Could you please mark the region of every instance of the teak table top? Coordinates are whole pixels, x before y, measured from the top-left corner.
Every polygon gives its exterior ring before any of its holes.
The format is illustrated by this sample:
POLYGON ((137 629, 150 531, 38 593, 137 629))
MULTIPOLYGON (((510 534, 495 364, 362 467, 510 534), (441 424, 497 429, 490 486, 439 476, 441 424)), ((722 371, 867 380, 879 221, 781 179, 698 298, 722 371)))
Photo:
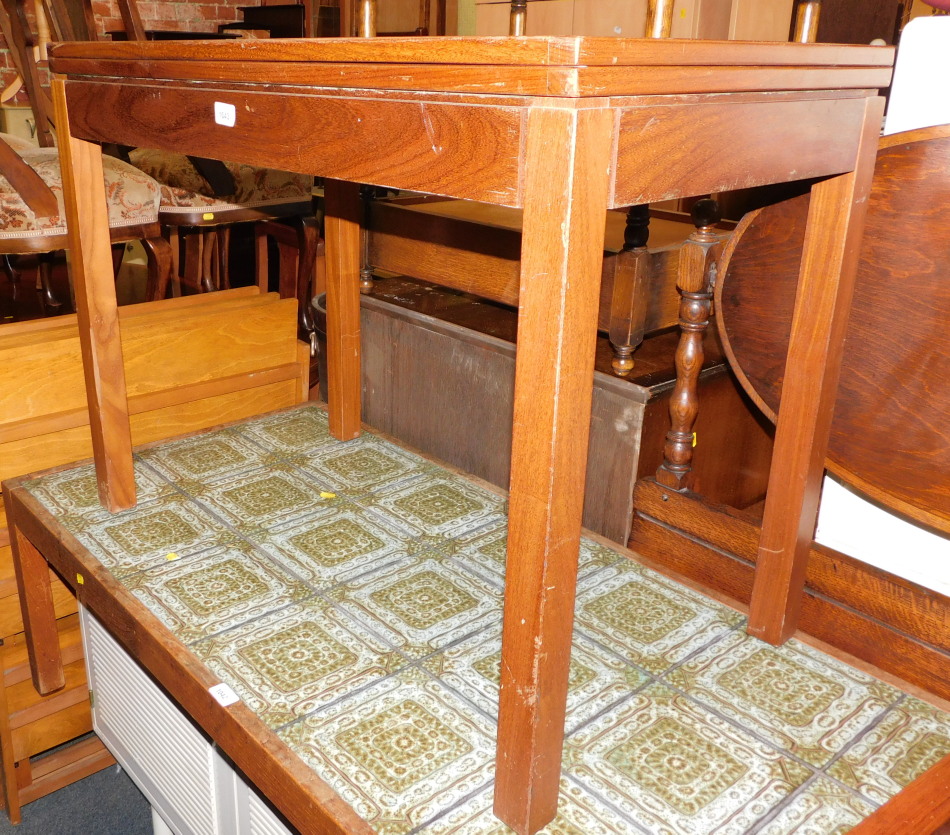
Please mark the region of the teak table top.
MULTIPOLYGON (((71 44, 53 50, 72 251, 101 497, 114 510, 135 501, 124 385, 105 219, 97 141, 111 141, 302 171, 326 178, 329 418, 332 434, 344 441, 360 433, 358 284, 361 210, 356 183, 367 183, 524 208, 504 627, 495 813, 520 832, 536 832, 556 810, 576 578, 605 209, 809 177, 831 177, 813 190, 786 381, 763 527, 749 631, 774 642, 786 639, 794 627, 817 504, 839 359, 882 108, 876 90, 889 82, 893 50, 873 47, 578 38, 412 39, 71 44)), ((45 693, 58 683, 55 659, 34 625, 34 680, 45 693)), ((35 626, 49 615, 40 596, 25 595, 35 626)))

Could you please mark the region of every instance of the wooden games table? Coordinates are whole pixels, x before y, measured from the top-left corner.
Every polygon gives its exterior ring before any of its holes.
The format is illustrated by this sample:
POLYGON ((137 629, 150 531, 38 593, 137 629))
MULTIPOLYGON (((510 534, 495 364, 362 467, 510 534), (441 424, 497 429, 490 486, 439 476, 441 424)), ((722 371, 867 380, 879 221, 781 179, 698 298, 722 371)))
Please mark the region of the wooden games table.
MULTIPOLYGON (((793 632, 807 547, 811 540, 842 341, 882 112, 878 89, 889 84, 893 50, 878 47, 590 38, 397 39, 85 44, 59 45, 53 57, 74 266, 101 499, 112 510, 135 503, 127 411, 97 142, 112 141, 307 172, 326 178, 329 409, 332 433, 344 441, 360 433, 359 348, 360 182, 524 208, 495 812, 518 832, 534 832, 553 818, 557 803, 590 403, 605 211, 610 208, 804 178, 827 177, 813 192, 767 506, 749 631, 777 643, 793 632)), ((60 661, 50 641, 41 578, 46 563, 24 535, 18 538, 36 686, 47 693, 61 683, 60 661)), ((499 288, 469 284, 464 289, 495 298, 499 288)))

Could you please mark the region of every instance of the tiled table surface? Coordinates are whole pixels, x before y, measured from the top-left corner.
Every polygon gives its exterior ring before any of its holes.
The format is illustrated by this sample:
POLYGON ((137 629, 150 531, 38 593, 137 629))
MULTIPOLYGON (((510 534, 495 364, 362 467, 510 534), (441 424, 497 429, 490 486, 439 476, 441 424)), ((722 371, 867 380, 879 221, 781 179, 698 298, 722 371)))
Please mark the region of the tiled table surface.
MULTIPOLYGON (((248 704, 306 763, 380 833, 490 833, 508 831, 491 813, 505 551, 505 499, 369 433, 344 444, 330 437, 322 410, 308 406, 139 451, 135 462, 140 504, 114 516, 99 507, 91 464, 36 479, 25 486, 183 643, 248 704)), ((744 616, 671 581, 604 546, 587 540, 582 545, 559 817, 543 831, 554 833, 843 833, 950 751, 950 715, 794 640, 777 649, 743 634, 744 616)))

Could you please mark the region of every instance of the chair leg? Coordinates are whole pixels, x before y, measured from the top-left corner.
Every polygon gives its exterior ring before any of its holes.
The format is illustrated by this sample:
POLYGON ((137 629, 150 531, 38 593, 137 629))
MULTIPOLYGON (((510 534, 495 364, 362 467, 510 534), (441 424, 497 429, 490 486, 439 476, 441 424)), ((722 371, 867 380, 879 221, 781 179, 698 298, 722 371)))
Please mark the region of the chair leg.
POLYGON ((13 255, 5 254, 0 261, 0 268, 7 276, 11 285, 11 301, 15 303, 18 297, 19 282, 21 275, 14 265, 13 255))
POLYGON ((318 248, 320 240, 319 230, 316 218, 312 216, 294 217, 291 221, 297 235, 297 255, 296 295, 298 302, 298 321, 299 327, 306 340, 310 340, 315 328, 311 310, 311 306, 318 248))
POLYGON ((62 301, 56 296, 52 286, 52 274, 54 258, 54 253, 40 253, 38 260, 37 279, 37 289, 41 292, 41 297, 44 307, 52 308, 55 310, 62 306, 62 301))
POLYGON ((218 273, 216 277, 216 285, 218 290, 229 290, 231 287, 231 270, 228 261, 228 256, 231 246, 231 226, 218 226, 215 237, 217 244, 216 251, 217 253, 216 262, 218 273))
POLYGON ((201 251, 201 259, 200 292, 211 292, 217 289, 214 265, 217 239, 217 229, 201 229, 198 234, 202 240, 201 251))
POLYGON ((266 293, 269 289, 268 244, 269 237, 268 230, 270 225, 268 221, 261 221, 254 224, 255 260, 255 273, 257 285, 261 293, 266 293))
POLYGON ((159 299, 164 299, 167 295, 170 282, 171 283, 174 258, 171 244, 164 237, 155 237, 141 240, 147 256, 147 270, 146 301, 153 301, 159 299))

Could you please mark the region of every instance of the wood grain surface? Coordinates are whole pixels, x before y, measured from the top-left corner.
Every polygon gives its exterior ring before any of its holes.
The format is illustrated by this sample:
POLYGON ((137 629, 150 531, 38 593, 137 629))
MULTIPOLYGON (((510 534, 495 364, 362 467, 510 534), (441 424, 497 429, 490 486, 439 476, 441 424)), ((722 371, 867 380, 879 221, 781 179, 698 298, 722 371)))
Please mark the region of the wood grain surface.
POLYGON ((857 266, 884 104, 883 98, 866 99, 864 120, 853 170, 813 186, 788 346, 788 383, 784 389, 784 401, 776 426, 776 436, 762 525, 747 632, 774 644, 785 642, 796 630, 808 558, 817 515, 823 468, 857 266))
MULTIPOLYGON (((830 440, 827 465, 836 475, 892 509, 945 532, 950 532, 950 435, 947 419, 950 409, 950 354, 946 342, 946 328, 950 318, 950 239, 946 233, 950 217, 950 128, 943 127, 883 139, 872 189, 830 440)), ((809 200, 806 196, 762 210, 744 220, 723 259, 722 280, 717 290, 718 323, 733 365, 751 396, 773 419, 782 395, 797 260, 800 255, 809 200)))

